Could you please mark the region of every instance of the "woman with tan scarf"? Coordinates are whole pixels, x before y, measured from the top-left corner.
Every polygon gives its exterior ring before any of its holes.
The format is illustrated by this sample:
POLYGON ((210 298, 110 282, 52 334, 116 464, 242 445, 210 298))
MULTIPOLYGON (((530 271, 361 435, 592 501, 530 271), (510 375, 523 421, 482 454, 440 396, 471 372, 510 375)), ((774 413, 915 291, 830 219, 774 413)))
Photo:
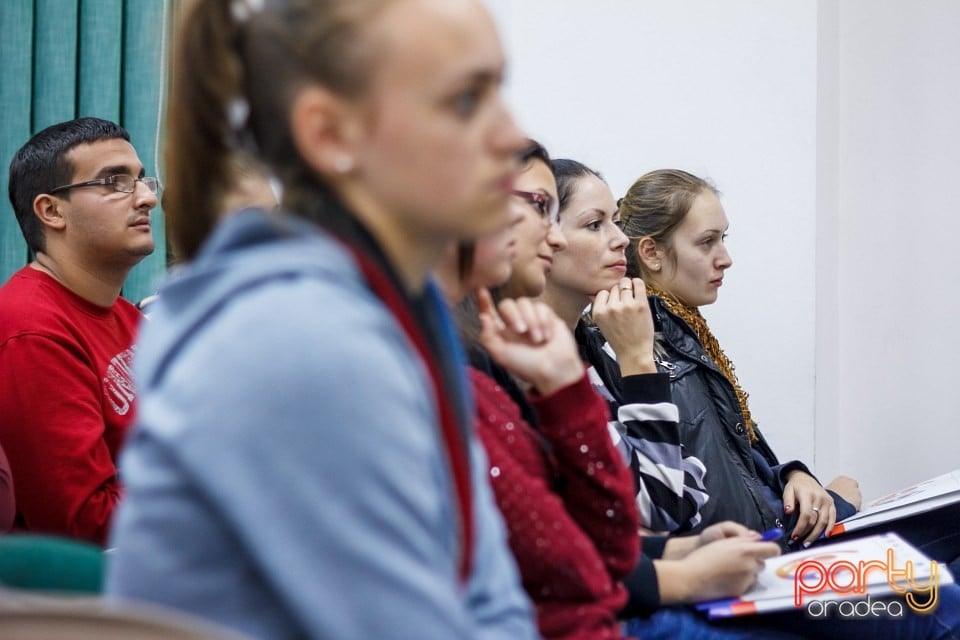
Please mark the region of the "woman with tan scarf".
MULTIPOLYGON (((626 276, 643 278, 657 328, 656 357, 660 370, 670 374, 672 395, 680 410, 680 438, 686 454, 705 465, 706 503, 700 508, 698 523, 669 532, 697 531, 713 522, 733 520, 760 531, 775 527, 785 528, 785 542, 805 545, 813 542, 838 519, 854 514, 859 506, 860 494, 855 481, 842 477, 824 489, 800 460, 781 464, 755 425, 733 367, 697 308, 715 301, 726 269, 733 263, 722 242, 728 223, 714 188, 708 182, 682 171, 664 170, 645 175, 636 182, 617 206, 620 227, 630 241, 626 249, 626 276)), ((584 352, 615 403, 620 403, 620 376, 612 345, 618 342, 606 327, 611 312, 602 295, 596 296, 592 316, 597 328, 581 323, 577 334, 584 352)), ((583 268, 591 257, 568 249, 555 263, 546 294, 548 302, 573 308, 590 301, 590 283, 583 268)), ((571 209, 591 207, 590 201, 578 203, 577 190, 590 180, 571 163, 566 172, 562 165, 556 173, 561 195, 561 222, 573 224, 578 211, 563 209, 563 192, 570 192, 571 209)))

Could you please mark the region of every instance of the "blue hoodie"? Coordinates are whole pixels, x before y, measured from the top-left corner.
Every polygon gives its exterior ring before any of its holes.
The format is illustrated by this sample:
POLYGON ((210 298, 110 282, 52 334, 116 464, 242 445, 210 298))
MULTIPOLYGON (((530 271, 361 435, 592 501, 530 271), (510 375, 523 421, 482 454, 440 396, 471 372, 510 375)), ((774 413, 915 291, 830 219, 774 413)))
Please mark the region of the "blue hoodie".
POLYGON ((224 220, 198 257, 163 287, 137 347, 135 378, 140 394, 139 419, 120 461, 126 492, 114 524, 107 593, 151 601, 193 613, 259 638, 532 638, 537 636, 528 599, 522 589, 485 476, 486 462, 477 443, 471 439, 475 534, 473 571, 467 584, 459 582, 456 503, 426 369, 391 314, 369 290, 351 257, 333 240, 304 221, 248 210, 224 220))

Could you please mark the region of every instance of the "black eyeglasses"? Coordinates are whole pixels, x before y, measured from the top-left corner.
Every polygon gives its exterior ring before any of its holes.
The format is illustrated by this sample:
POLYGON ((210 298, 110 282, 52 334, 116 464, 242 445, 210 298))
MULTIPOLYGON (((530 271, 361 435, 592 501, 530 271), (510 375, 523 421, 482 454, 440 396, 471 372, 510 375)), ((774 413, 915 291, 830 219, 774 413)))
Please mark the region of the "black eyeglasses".
POLYGON ((141 182, 152 192, 156 194, 159 188, 159 180, 155 177, 146 177, 134 178, 133 176, 125 174, 119 174, 103 178, 56 187, 47 193, 51 194, 79 187, 98 186, 107 185, 112 186, 115 191, 123 193, 132 193, 135 191, 137 182, 141 182))
POLYGON ((550 223, 557 223, 559 219, 559 202, 549 195, 539 192, 534 192, 518 190, 513 190, 511 194, 522 198, 535 208, 541 217, 550 223))

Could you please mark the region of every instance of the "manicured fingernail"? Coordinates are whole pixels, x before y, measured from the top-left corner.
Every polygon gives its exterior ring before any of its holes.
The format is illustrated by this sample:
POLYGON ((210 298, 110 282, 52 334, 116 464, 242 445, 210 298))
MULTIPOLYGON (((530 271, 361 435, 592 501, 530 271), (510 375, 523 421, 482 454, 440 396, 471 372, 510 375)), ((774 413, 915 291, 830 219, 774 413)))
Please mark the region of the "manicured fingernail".
POLYGON ((805 548, 808 548, 812 543, 809 541, 805 541, 803 544, 804 549, 805 548))

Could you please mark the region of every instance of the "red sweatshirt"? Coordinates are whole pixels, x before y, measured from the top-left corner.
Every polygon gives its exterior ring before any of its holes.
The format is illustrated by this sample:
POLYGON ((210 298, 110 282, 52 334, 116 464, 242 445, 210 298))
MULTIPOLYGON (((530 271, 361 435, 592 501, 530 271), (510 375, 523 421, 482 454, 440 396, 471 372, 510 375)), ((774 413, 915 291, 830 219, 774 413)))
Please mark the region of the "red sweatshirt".
POLYGON ((635 567, 639 552, 638 519, 632 478, 608 432, 606 403, 594 392, 587 377, 548 396, 531 398, 541 424, 536 431, 523 420, 519 407, 495 381, 476 369, 470 369, 477 408, 477 430, 489 458, 491 483, 508 531, 509 543, 519 566, 524 586, 536 606, 540 631, 546 639, 580 640, 622 637, 616 615, 628 598, 620 580, 635 567))
POLYGON ((130 370, 135 330, 142 316, 132 304, 120 298, 109 308, 100 307, 71 292, 47 274, 25 266, 0 289, 0 439, 11 468, 16 501, 15 529, 51 533, 104 543, 114 509, 122 494, 114 462, 134 414, 135 397, 130 370))

